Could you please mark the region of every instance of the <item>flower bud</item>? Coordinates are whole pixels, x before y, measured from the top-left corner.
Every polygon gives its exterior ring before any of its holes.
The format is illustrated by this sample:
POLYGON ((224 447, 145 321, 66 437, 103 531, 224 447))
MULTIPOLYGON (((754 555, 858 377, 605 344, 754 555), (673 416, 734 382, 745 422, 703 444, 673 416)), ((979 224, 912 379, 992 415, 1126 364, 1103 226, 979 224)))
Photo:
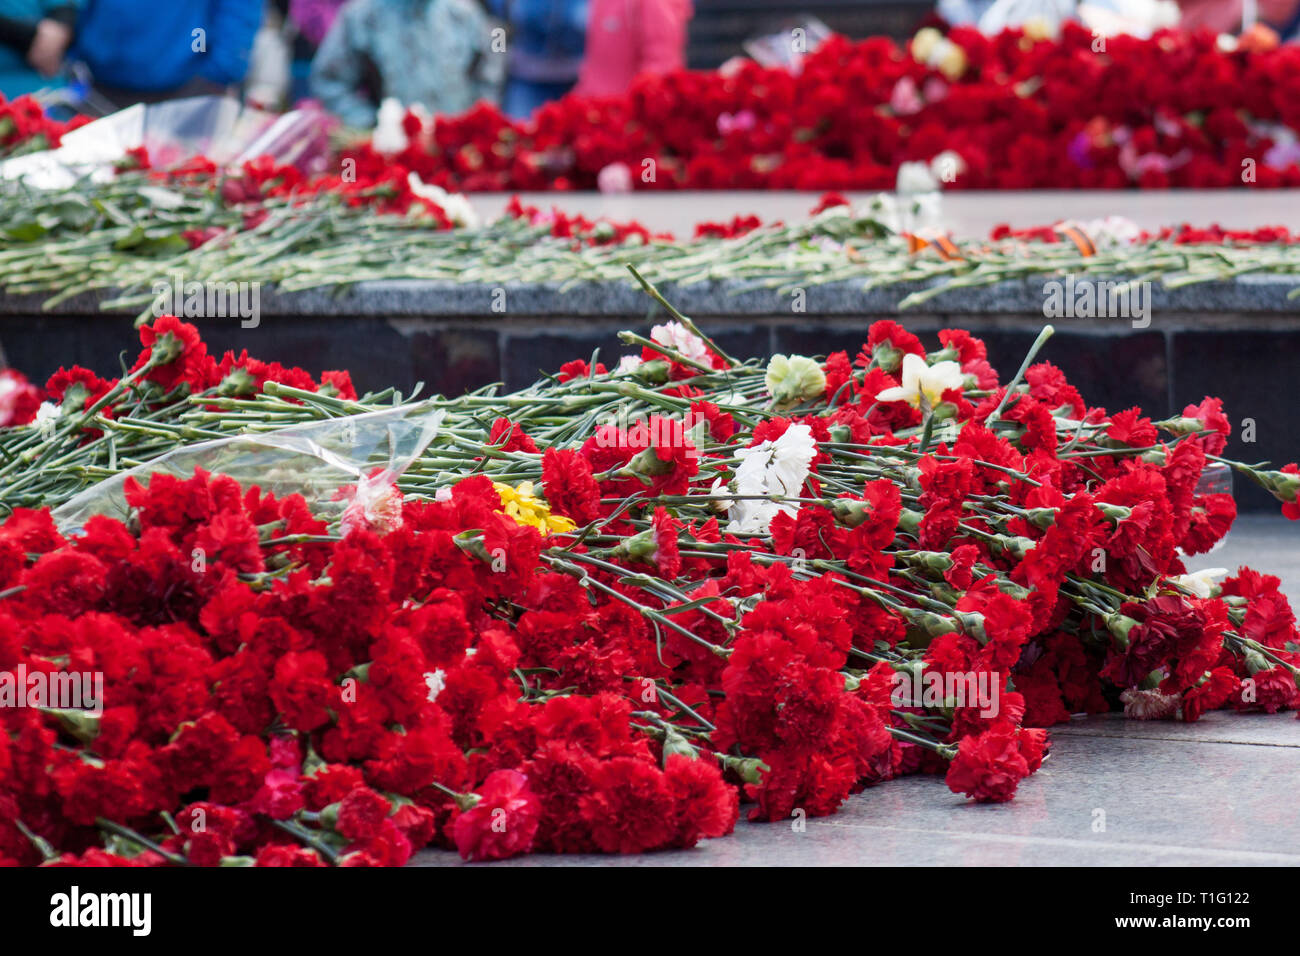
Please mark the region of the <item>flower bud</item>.
POLYGON ((876 345, 872 352, 873 362, 884 371, 892 374, 900 368, 904 352, 893 347, 887 339, 876 345))
POLYGON ((648 529, 623 540, 608 552, 611 556, 618 557, 633 561, 641 561, 653 563, 658 550, 658 546, 654 529, 648 529))
POLYGON ((699 751, 681 734, 670 727, 665 730, 665 736, 663 742, 663 755, 665 762, 671 755, 681 755, 693 760, 699 758, 699 751))
POLYGON ((1250 477, 1284 503, 1295 503, 1300 493, 1300 473, 1295 473, 1284 471, 1261 471, 1252 469, 1249 473, 1250 477))
POLYGON ((1129 641, 1129 635, 1131 631, 1139 622, 1129 616, 1114 612, 1105 616, 1104 620, 1108 630, 1115 637, 1122 647, 1127 648, 1129 641))
POLYGON ((666 360, 657 359, 643 362, 630 372, 632 377, 649 384, 665 384, 669 379, 670 366, 666 360))
POLYGON ((923 518, 923 514, 919 512, 907 509, 903 509, 900 513, 898 528, 901 532, 914 536, 919 532, 920 525, 923 518))
POLYGON ((1132 512, 1130 508, 1120 505, 1103 502, 1097 502, 1095 506, 1099 510, 1110 520, 1116 524, 1127 519, 1131 516, 1132 512))
POLYGON ((987 642, 988 638, 984 628, 984 616, 977 612, 954 611, 955 615, 962 624, 962 629, 965 633, 974 638, 982 644, 987 642))
POLYGON ((647 448, 631 459, 626 468, 637 475, 648 476, 655 476, 669 473, 673 467, 672 462, 662 460, 653 448, 647 448))
POLYGON ((156 364, 167 364, 179 357, 183 353, 184 345, 181 339, 170 332, 165 332, 156 338, 151 347, 151 359, 156 360, 156 364))
POLYGON ((1036 527, 1044 529, 1051 527, 1055 522, 1057 513, 1057 509, 1053 508, 1034 508, 1028 510, 1026 517, 1029 522, 1036 527))
POLYGON ((757 785, 762 782, 762 772, 771 768, 756 757, 740 757, 724 754, 717 754, 724 769, 734 772, 743 782, 757 785))
POLYGON ((1177 436, 1181 436, 1196 433, 1205 429, 1205 423, 1197 418, 1182 416, 1178 416, 1153 423, 1156 427, 1177 436))
POLYGON ((836 498, 831 506, 831 510, 838 522, 850 528, 855 528, 863 524, 871 513, 871 508, 868 502, 846 498, 836 498))

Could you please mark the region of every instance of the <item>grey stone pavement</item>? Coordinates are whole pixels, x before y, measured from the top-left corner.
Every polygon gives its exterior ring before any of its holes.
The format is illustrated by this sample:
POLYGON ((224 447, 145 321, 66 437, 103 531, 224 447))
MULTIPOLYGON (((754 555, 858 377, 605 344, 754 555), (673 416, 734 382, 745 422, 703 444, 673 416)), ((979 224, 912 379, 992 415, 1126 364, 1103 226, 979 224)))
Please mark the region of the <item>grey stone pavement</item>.
MULTIPOLYGON (((493 864, 497 866, 840 866, 844 865, 1151 866, 1300 866, 1300 723, 1293 713, 1266 715, 1215 712, 1195 723, 1132 721, 1113 715, 1081 719, 1052 729, 1053 752, 1038 773, 1022 783, 1015 801, 1001 805, 976 805, 949 791, 940 778, 914 776, 886 783, 851 797, 835 816, 808 820, 802 833, 786 823, 752 824, 742 819, 732 836, 706 841, 692 850, 625 856, 538 854, 493 864)), ((1300 525, 1270 514, 1242 517, 1217 552, 1187 560, 1190 569, 1225 567, 1234 572, 1242 563, 1281 577, 1290 600, 1300 605, 1300 525)), ((414 866, 464 866, 455 853, 431 849, 415 856, 414 866)))

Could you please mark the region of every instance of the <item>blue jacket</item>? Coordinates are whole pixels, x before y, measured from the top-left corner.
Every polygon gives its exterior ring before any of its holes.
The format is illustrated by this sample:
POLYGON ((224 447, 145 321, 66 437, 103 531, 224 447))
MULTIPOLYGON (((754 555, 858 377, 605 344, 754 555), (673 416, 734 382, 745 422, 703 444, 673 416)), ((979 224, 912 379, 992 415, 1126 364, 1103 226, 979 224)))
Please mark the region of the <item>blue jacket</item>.
POLYGON ((263 16, 263 0, 86 0, 76 43, 78 57, 88 64, 96 81, 112 87, 144 92, 160 92, 179 88, 198 76, 219 85, 239 84, 247 70, 250 50, 263 16))
POLYGON ((588 13, 588 0, 490 0, 489 7, 494 15, 506 22, 510 28, 509 75, 512 80, 547 83, 576 81, 584 51, 588 13))

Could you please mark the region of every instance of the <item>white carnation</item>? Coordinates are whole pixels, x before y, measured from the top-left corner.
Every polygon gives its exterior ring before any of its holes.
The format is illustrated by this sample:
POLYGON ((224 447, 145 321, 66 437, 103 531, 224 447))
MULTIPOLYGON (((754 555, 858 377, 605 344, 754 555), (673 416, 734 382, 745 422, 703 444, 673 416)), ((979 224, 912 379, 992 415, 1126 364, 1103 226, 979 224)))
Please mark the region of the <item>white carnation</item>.
MULTIPOLYGON (((737 456, 742 460, 735 470, 734 487, 736 496, 773 495, 798 497, 810 472, 811 463, 817 452, 816 442, 808 425, 800 423, 789 426, 784 434, 775 441, 765 441, 756 446, 740 450, 737 456)), ((741 497, 730 504, 728 531, 735 534, 766 533, 778 512, 794 515, 798 510, 798 503, 754 499, 741 497)))
POLYGON ((408 183, 413 194, 430 201, 439 207, 454 225, 465 227, 475 227, 479 225, 479 219, 468 199, 463 194, 451 193, 435 185, 424 183, 416 172, 409 172, 408 183))
POLYGON ((376 152, 386 156, 396 154, 406 149, 409 141, 403 127, 403 121, 406 111, 401 102, 395 98, 390 97, 383 100, 377 112, 376 127, 372 135, 372 145, 376 152))

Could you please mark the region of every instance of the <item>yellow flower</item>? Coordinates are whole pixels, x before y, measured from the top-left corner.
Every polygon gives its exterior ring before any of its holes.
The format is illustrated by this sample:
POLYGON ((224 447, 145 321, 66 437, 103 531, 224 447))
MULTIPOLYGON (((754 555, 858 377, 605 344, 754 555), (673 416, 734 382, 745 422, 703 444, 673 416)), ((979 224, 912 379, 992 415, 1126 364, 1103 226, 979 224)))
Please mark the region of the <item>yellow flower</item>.
POLYGON ((902 370, 902 385, 881 390, 874 398, 879 402, 906 401, 914 407, 920 407, 924 398, 932 409, 941 403, 943 394, 950 389, 960 389, 964 387, 965 377, 958 363, 951 361, 941 361, 930 367, 923 358, 914 354, 908 354, 903 357, 902 370))
POLYGON ((516 488, 504 483, 493 482, 493 485, 501 500, 503 513, 519 524, 536 528, 544 534, 572 531, 576 528, 575 522, 567 517, 552 514, 547 504, 534 495, 534 484, 530 481, 524 481, 516 488))

